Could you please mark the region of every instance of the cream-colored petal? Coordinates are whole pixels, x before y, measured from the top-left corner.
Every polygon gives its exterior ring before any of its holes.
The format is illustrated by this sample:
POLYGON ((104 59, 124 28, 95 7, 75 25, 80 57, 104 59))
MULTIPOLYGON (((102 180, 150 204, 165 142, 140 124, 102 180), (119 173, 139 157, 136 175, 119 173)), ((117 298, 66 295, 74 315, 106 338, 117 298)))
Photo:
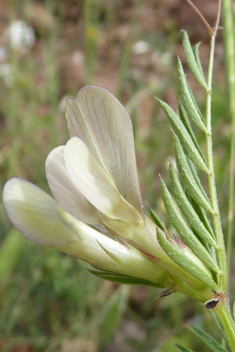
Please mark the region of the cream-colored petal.
POLYGON ((64 152, 65 146, 61 146, 54 149, 48 156, 46 162, 46 174, 49 185, 54 197, 61 207, 77 219, 86 223, 93 224, 100 224, 100 218, 97 210, 84 196, 73 182, 69 176, 65 163, 64 158, 64 152))
POLYGON ((59 247, 64 246, 77 240, 77 236, 72 227, 68 225, 60 214, 64 212, 58 205, 54 199, 42 190, 33 184, 21 178, 12 178, 5 185, 3 193, 3 203, 9 218, 13 224, 24 236, 41 245, 58 248, 59 247))
POLYGON ((81 139, 74 137, 67 142, 64 152, 65 162, 69 175, 74 183, 88 200, 101 212, 105 214, 108 217, 114 219, 121 219, 129 222, 138 222, 140 219, 138 214, 134 208, 122 198, 115 186, 114 181, 106 173, 90 152, 81 139))
POLYGON ((151 281, 154 283, 160 283, 164 285, 169 279, 169 275, 165 269, 161 268, 158 264, 154 263, 143 254, 131 246, 126 246, 112 239, 105 236, 87 225, 70 218, 66 215, 65 220, 71 224, 79 235, 78 241, 60 248, 60 250, 88 262, 93 265, 106 270, 116 272, 122 274, 136 277, 151 281))
POLYGON ((69 99, 67 102, 66 110, 68 122, 68 126, 71 136, 77 136, 84 142, 90 151, 107 173, 114 181, 118 190, 123 197, 143 215, 141 198, 138 179, 134 146, 132 124, 127 112, 118 100, 114 96, 104 89, 92 86, 86 86, 79 91, 75 100, 69 99))

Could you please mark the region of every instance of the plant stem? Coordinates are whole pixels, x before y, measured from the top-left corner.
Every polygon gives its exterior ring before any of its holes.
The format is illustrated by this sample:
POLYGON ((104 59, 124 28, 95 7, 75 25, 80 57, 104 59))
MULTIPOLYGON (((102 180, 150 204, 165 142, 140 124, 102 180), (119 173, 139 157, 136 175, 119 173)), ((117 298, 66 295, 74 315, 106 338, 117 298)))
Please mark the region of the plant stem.
POLYGON ((223 0, 222 4, 223 8, 224 41, 225 58, 228 88, 228 94, 229 112, 232 122, 232 132, 231 141, 230 160, 229 183, 229 198, 228 221, 227 251, 228 259, 228 276, 231 269, 231 261, 233 245, 233 238, 234 216, 234 171, 235 149, 235 98, 234 100, 235 92, 235 52, 233 24, 233 14, 231 0, 223 0))
POLYGON ((191 0, 186 0, 187 2, 192 8, 198 16, 202 21, 208 30, 210 35, 212 36, 213 32, 209 24, 205 18, 199 10, 193 3, 191 0))
POLYGON ((207 83, 208 87, 207 93, 206 112, 206 122, 207 132, 206 136, 207 154, 207 164, 209 171, 208 178, 211 203, 214 213, 212 214, 216 239, 219 246, 217 251, 218 259, 218 264, 222 274, 219 278, 218 284, 221 291, 221 299, 218 305, 214 310, 218 317, 226 333, 232 351, 235 352, 235 324, 230 312, 227 292, 228 290, 228 282, 227 259, 225 248, 224 239, 221 222, 218 203, 215 179, 213 157, 212 139, 211 116, 212 85, 212 78, 214 58, 215 42, 218 26, 218 21, 211 37, 211 45, 208 72, 208 79, 207 83))
POLYGON ((230 312, 227 302, 222 302, 218 304, 218 305, 214 310, 220 321, 223 327, 228 338, 229 343, 232 351, 233 352, 235 351, 235 324, 230 312))
POLYGON ((206 122, 207 132, 206 136, 207 156, 207 164, 209 171, 208 178, 211 203, 214 213, 212 214, 213 218, 214 228, 215 233, 217 242, 219 247, 217 252, 218 254, 218 263, 222 274, 219 278, 218 284, 222 292, 226 292, 227 290, 228 275, 227 272, 227 259, 225 249, 224 239, 221 222, 218 203, 214 170, 212 139, 211 114, 212 87, 212 78, 214 58, 215 42, 217 30, 216 28, 211 37, 211 44, 209 64, 208 71, 208 83, 207 81, 208 88, 207 92, 206 113, 206 122))

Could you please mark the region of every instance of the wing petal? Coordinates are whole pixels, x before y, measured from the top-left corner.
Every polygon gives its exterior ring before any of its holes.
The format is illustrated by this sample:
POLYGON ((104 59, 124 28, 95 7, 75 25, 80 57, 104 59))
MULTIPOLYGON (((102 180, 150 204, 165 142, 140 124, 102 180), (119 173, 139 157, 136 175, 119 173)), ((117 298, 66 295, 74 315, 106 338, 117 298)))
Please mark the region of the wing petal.
POLYGON ((49 185, 54 197, 63 209, 79 220, 89 224, 99 224, 101 223, 99 215, 97 210, 84 196, 79 190, 77 186, 74 184, 69 175, 65 163, 64 156, 64 152, 65 146, 59 146, 53 150, 48 156, 46 162, 46 174, 49 185))
POLYGON ((67 142, 64 153, 66 166, 69 174, 73 182, 88 200, 101 212, 109 218, 122 220, 130 222, 138 222, 140 219, 138 212, 121 196, 114 183, 113 179, 109 176, 95 159, 81 139, 74 137, 67 142))

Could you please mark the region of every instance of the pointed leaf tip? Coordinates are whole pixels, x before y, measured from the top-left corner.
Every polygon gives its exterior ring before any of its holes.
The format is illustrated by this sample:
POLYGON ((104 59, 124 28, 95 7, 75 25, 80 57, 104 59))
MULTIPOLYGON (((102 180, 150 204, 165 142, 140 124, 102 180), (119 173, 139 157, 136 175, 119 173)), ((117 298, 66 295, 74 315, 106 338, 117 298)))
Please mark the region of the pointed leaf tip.
POLYGON ((196 79, 201 85, 201 86, 207 90, 207 84, 203 73, 200 66, 199 65, 197 60, 199 59, 200 62, 199 55, 196 59, 192 48, 190 42, 188 35, 186 31, 182 30, 183 34, 183 45, 187 61, 190 68, 193 74, 196 79))
POLYGON ((183 68, 182 64, 180 59, 178 59, 178 82, 180 98, 184 107, 188 114, 195 123, 202 131, 207 132, 207 129, 203 122, 201 113, 197 105, 187 81, 183 68))

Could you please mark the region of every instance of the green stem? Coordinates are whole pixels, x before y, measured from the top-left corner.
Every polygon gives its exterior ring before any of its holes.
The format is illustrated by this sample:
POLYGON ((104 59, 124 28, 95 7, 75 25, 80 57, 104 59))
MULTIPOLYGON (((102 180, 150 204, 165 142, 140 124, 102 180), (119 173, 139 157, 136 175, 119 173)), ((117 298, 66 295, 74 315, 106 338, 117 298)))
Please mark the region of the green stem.
POLYGON ((220 321, 223 327, 228 338, 228 339, 232 352, 235 352, 235 324, 230 312, 227 302, 222 302, 218 304, 218 305, 214 310, 220 321))
POLYGON ((221 222, 218 203, 216 187, 214 168, 213 155, 212 132, 211 119, 211 111, 212 89, 212 78, 214 58, 215 42, 217 30, 216 29, 211 37, 211 44, 209 64, 208 71, 208 80, 207 84, 208 86, 206 108, 206 122, 207 132, 206 136, 207 154, 207 160, 209 172, 208 176, 209 188, 211 203, 214 213, 212 214, 213 218, 214 228, 215 233, 217 242, 219 247, 217 252, 218 254, 218 264, 221 270, 222 274, 219 278, 218 284, 222 292, 226 292, 227 288, 228 277, 227 272, 227 261, 225 249, 224 239, 221 222))
POLYGON ((219 246, 217 253, 218 257, 218 263, 221 270, 222 274, 219 278, 218 284, 221 291, 221 299, 217 307, 214 309, 226 333, 232 351, 235 352, 235 325, 229 309, 229 302, 227 294, 228 288, 228 282, 227 259, 225 248, 224 239, 221 222, 218 203, 215 179, 213 158, 212 137, 211 114, 212 86, 212 78, 214 58, 215 41, 218 27, 218 22, 211 38, 211 44, 210 57, 208 71, 208 85, 206 109, 206 122, 207 132, 206 136, 207 154, 207 160, 209 172, 208 176, 210 197, 213 210, 214 210, 213 216, 214 230, 216 235, 216 239, 219 246))
POLYGON ((228 259, 228 276, 231 269, 231 263, 233 244, 234 210, 234 171, 235 149, 235 87, 235 50, 234 39, 233 20, 233 16, 232 5, 231 0, 223 0, 222 4, 223 8, 224 43, 226 68, 229 105, 229 113, 231 117, 232 123, 232 136, 231 141, 230 160, 229 183, 229 198, 228 221, 227 251, 228 259))

